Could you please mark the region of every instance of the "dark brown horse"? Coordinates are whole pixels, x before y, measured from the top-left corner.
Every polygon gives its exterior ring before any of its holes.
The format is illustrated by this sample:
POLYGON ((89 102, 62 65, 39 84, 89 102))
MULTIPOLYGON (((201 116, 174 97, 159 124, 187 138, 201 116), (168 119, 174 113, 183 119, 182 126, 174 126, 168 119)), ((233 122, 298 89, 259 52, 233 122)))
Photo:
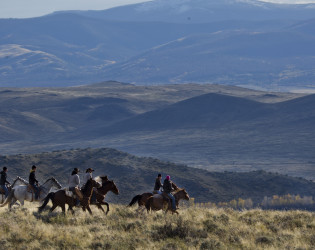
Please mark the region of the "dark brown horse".
POLYGON ((99 176, 101 177, 97 177, 94 179, 100 178, 102 182, 102 186, 93 191, 93 192, 90 205, 95 205, 105 213, 104 209, 103 209, 102 205, 106 205, 107 207, 106 215, 109 211, 109 205, 108 203, 104 201, 106 194, 110 191, 117 195, 119 194, 119 191, 116 185, 113 180, 109 181, 107 176, 99 176))
MULTIPOLYGON (((132 206, 137 202, 138 202, 138 206, 141 207, 143 206, 144 207, 147 201, 150 197, 154 195, 153 193, 148 192, 146 193, 140 194, 135 196, 131 201, 128 206, 132 206)), ((175 191, 179 189, 176 184, 175 185, 172 181, 172 186, 175 191)))
MULTIPOLYGON (((43 205, 38 208, 38 212, 41 212, 46 206, 50 199, 52 201, 53 205, 50 210, 51 213, 58 205, 62 208, 62 212, 65 213, 65 204, 68 204, 69 208, 69 210, 73 213, 74 213, 73 208, 75 205, 75 199, 66 195, 65 190, 59 190, 59 191, 50 193, 45 197, 43 205)), ((94 187, 98 187, 97 188, 101 186, 102 185, 92 179, 88 180, 83 190, 81 190, 81 191, 83 195, 83 199, 79 202, 82 207, 83 211, 88 210, 91 215, 93 213, 92 212, 89 206, 90 205, 90 201, 94 187)))
MULTIPOLYGON (((146 208, 149 213, 150 210, 154 210, 157 211, 163 209, 165 206, 166 205, 167 207, 165 212, 171 211, 177 213, 179 213, 177 211, 173 211, 172 209, 171 202, 166 202, 162 195, 152 195, 147 201, 145 205, 146 208)), ((178 205, 180 200, 182 199, 189 200, 189 196, 185 189, 178 189, 174 194, 176 204, 178 205)))

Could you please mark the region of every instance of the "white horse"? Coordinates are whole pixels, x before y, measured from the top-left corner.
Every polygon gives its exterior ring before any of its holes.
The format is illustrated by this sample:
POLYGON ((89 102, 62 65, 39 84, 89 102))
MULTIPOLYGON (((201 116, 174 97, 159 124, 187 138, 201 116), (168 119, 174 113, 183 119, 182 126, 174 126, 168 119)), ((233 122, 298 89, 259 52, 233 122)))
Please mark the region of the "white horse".
MULTIPOLYGON (((15 187, 21 185, 26 185, 27 187, 28 183, 28 182, 22 178, 18 176, 17 177, 10 186, 9 184, 8 186, 9 192, 15 187)), ((1 196, 0 203, 3 203, 5 200, 5 196, 4 192, 2 192, 0 198, 1 196)))
MULTIPOLYGON (((12 205, 18 200, 23 207, 25 200, 31 202, 35 201, 34 198, 35 194, 33 193, 28 191, 28 186, 26 185, 18 185, 13 188, 6 199, 0 206, 0 207, 4 207, 6 204, 10 204, 8 206, 11 211, 11 209, 12 205)), ((39 197, 38 201, 40 202, 41 201, 47 196, 51 189, 52 188, 60 189, 62 187, 56 179, 52 177, 42 184, 39 188, 39 197)))

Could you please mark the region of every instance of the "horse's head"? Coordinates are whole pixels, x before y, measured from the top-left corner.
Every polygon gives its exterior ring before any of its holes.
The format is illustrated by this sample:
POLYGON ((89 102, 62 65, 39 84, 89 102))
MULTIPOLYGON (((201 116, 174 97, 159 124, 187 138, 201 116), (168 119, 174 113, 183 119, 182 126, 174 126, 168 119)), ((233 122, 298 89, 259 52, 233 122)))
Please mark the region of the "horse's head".
POLYGON ((39 187, 46 189, 51 189, 49 188, 55 187, 56 189, 60 189, 62 187, 60 183, 53 177, 52 177, 48 179, 39 187))
POLYGON ((109 181, 108 182, 110 186, 110 189, 108 189, 114 193, 114 194, 118 195, 119 194, 119 190, 113 180, 109 181))
POLYGON ((58 188, 56 189, 61 189, 62 187, 60 183, 53 177, 50 179, 52 182, 54 187, 58 188))
POLYGON ((188 194, 185 189, 179 189, 175 195, 178 197, 178 200, 182 199, 187 200, 191 199, 190 198, 188 194))
POLYGON ((28 185, 28 182, 22 178, 18 176, 17 177, 13 182, 11 186, 12 188, 19 185, 28 185))

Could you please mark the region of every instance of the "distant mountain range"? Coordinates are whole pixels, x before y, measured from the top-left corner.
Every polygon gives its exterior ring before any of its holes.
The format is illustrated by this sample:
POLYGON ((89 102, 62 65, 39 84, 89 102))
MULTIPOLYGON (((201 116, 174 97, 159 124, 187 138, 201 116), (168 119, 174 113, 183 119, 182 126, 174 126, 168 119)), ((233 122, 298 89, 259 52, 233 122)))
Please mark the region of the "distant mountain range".
POLYGON ((138 86, 113 82, 104 82, 99 84, 65 88, 0 88, 0 149, 2 154, 35 153, 55 150, 92 147, 111 147, 137 155, 154 157, 164 160, 214 171, 243 171, 264 170, 311 179, 315 179, 314 171, 315 157, 313 150, 315 143, 314 131, 315 123, 315 95, 307 95, 273 92, 261 92, 232 86, 187 84, 148 86, 138 86))
POLYGON ((283 90, 309 89, 314 90, 314 43, 315 37, 314 29, 315 25, 314 4, 298 5, 289 5, 265 3, 257 1, 239 1, 229 0, 223 1, 157 0, 150 2, 125 6, 102 11, 77 11, 57 12, 43 17, 26 19, 0 19, 0 86, 68 86, 112 80, 148 85, 155 84, 195 82, 200 83, 214 83, 245 86, 264 89, 283 90))

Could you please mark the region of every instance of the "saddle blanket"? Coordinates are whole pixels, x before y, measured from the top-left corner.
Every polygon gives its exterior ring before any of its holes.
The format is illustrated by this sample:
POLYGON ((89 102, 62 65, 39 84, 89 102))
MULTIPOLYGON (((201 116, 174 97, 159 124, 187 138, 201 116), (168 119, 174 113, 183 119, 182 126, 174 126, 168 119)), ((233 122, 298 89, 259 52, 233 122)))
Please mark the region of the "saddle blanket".
POLYGON ((75 196, 73 192, 68 189, 70 188, 67 187, 63 189, 65 192, 66 196, 74 198, 75 196))

